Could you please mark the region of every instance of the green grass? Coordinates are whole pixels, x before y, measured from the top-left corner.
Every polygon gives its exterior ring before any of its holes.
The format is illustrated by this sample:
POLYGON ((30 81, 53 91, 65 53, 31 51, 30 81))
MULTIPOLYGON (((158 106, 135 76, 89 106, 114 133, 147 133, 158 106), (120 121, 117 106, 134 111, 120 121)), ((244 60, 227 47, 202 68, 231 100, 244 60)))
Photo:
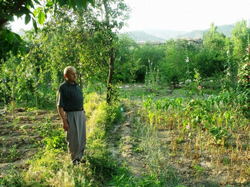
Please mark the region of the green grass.
MULTIPOLYGON (((23 170, 19 169, 15 169, 12 171, 4 173, 0 180, 1 181, 0 186, 82 186, 101 186, 105 185, 116 177, 122 175, 121 169, 118 167, 120 166, 112 157, 108 148, 108 143, 109 129, 111 129, 113 123, 118 123, 121 119, 121 112, 119 103, 113 106, 109 106, 106 104, 103 96, 93 93, 85 98, 85 107, 87 119, 87 145, 84 156, 85 162, 78 166, 74 167, 71 163, 66 144, 64 132, 60 126, 54 124, 50 118, 46 118, 45 122, 36 123, 35 128, 38 134, 43 137, 43 140, 38 144, 40 148, 34 159, 30 160, 27 168, 23 170), (12 176, 19 176, 17 177, 10 177, 12 176)), ((11 157, 16 157, 17 153, 15 147, 11 151, 11 157)), ((128 170, 127 168, 123 168, 123 171, 128 170)))
MULTIPOLYGON (((147 86, 144 84, 137 84, 133 85, 126 85, 128 86, 123 85, 120 89, 120 97, 123 98, 135 101, 141 101, 143 97, 154 94, 155 98, 168 97, 172 97, 176 98, 181 97, 197 97, 198 95, 198 90, 197 88, 195 93, 195 91, 190 91, 195 88, 192 88, 187 85, 183 84, 182 83, 181 87, 171 90, 168 85, 151 86, 147 86)), ((207 96, 212 95, 218 95, 222 90, 220 86, 219 87, 217 82, 215 82, 205 81, 203 84, 206 86, 202 87, 202 93, 207 96)))

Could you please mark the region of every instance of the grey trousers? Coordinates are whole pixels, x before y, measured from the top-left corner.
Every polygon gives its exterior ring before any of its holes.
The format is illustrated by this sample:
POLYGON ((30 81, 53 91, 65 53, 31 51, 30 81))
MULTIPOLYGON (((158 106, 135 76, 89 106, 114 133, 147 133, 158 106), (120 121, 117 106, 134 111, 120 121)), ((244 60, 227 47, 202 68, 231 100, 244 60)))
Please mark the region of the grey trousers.
POLYGON ((67 119, 69 126, 69 131, 66 131, 66 139, 68 143, 68 149, 71 156, 72 161, 77 160, 81 160, 83 156, 84 148, 85 150, 86 140, 86 129, 85 116, 83 112, 84 111, 77 111, 75 112, 67 112, 67 119))

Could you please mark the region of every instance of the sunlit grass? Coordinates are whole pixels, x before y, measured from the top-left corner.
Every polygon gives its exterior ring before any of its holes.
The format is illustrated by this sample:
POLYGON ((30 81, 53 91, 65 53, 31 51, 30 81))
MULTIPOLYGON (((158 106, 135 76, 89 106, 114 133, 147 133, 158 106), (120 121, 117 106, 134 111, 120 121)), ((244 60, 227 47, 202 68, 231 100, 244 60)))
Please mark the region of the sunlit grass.
MULTIPOLYGON (((19 170, 18 172, 21 177, 19 179, 19 183, 23 186, 101 186, 107 183, 112 177, 112 175, 116 175, 116 171, 117 163, 112 159, 111 154, 107 148, 107 141, 108 131, 107 129, 111 127, 113 122, 121 119, 119 108, 119 104, 113 107, 106 104, 103 95, 100 95, 93 93, 86 96, 85 101, 85 108, 87 119, 86 125, 87 127, 87 143, 84 155, 85 163, 82 163, 78 166, 73 167, 68 153, 65 147, 65 138, 63 130, 60 126, 55 126, 49 117, 45 123, 39 123, 36 128, 37 131, 43 138, 39 145, 41 147, 36 155, 29 163, 28 167, 24 170, 19 170)), ((9 174, 6 174, 0 185, 7 186, 12 183, 17 183, 14 178, 7 180, 9 174)))

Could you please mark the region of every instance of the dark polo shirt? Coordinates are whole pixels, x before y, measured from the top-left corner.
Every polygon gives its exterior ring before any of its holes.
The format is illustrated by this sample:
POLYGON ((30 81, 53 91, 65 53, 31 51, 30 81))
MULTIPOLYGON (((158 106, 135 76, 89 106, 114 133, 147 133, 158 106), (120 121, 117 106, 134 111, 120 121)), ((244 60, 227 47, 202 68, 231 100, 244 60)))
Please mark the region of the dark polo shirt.
POLYGON ((83 108, 83 95, 81 90, 78 84, 75 81, 75 84, 68 83, 66 80, 65 82, 60 85, 57 92, 57 105, 63 108, 65 110, 63 111, 71 110, 75 110, 83 108))

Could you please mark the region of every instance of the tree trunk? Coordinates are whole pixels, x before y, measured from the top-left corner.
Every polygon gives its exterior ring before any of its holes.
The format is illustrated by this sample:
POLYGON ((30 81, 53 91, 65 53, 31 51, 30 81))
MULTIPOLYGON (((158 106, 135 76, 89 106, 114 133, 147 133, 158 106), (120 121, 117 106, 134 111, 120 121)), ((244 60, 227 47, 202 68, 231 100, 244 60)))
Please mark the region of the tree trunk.
MULTIPOLYGON (((106 100, 108 104, 110 104, 112 99, 113 89, 112 81, 113 81, 114 68, 115 56, 114 50, 113 46, 110 50, 109 59, 109 71, 107 83, 107 93, 106 100)), ((112 44, 112 41, 111 42, 112 44)))
POLYGON ((112 29, 110 26, 110 17, 109 19, 110 9, 108 7, 108 0, 103 0, 103 3, 105 12, 105 16, 106 28, 109 34, 109 40, 107 42, 107 47, 109 50, 109 71, 107 83, 107 94, 106 98, 107 104, 111 104, 114 88, 112 84, 113 80, 114 69, 115 55, 115 50, 113 46, 113 42, 112 29))

